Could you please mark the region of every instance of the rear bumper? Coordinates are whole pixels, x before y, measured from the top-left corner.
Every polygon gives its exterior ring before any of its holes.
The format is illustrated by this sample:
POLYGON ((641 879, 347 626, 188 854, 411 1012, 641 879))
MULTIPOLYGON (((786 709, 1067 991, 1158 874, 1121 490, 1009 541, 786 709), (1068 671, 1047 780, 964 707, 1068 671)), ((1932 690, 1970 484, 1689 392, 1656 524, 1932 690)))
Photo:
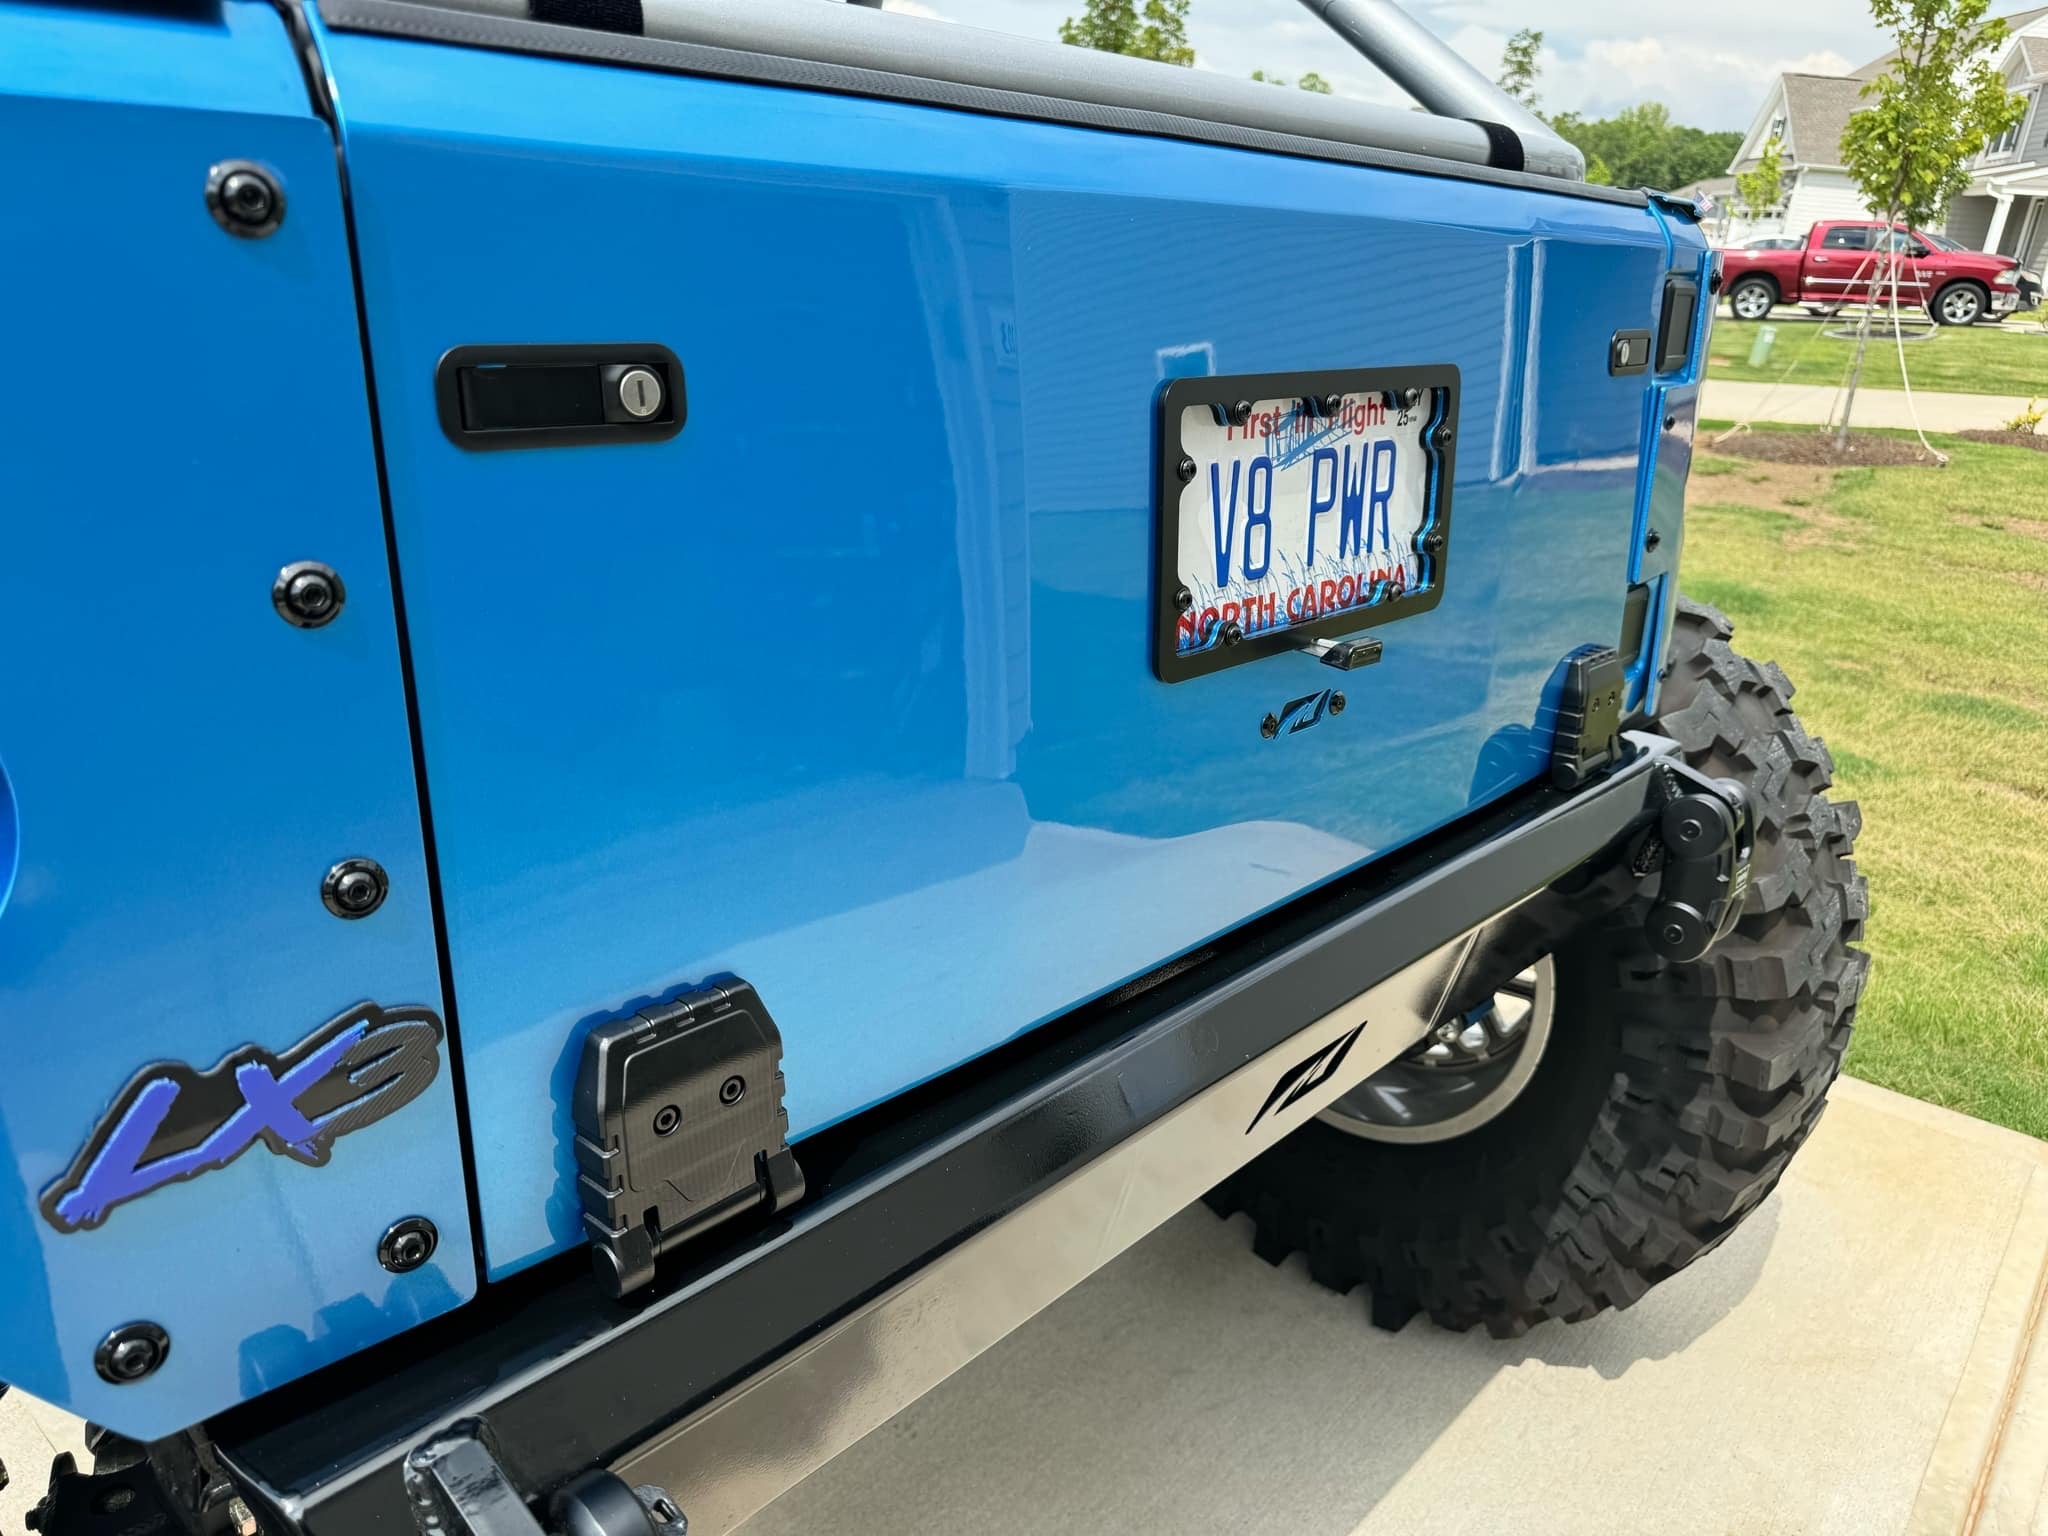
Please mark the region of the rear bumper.
POLYGON ((812 1194, 801 1206, 662 1282, 637 1310, 606 1300, 580 1264, 557 1262, 494 1286, 470 1308, 247 1405, 210 1426, 224 1459, 278 1529, 319 1535, 414 1529, 404 1474, 407 1454, 467 1420, 481 1420, 509 1485, 537 1504, 595 1466, 666 1489, 700 1536, 724 1532, 896 1412, 1422 1036, 1456 981, 1468 934, 1573 872, 1617 852, 1660 805, 1664 739, 1635 735, 1630 760, 1575 792, 1531 789, 891 1104, 806 1140, 800 1150, 812 1194))

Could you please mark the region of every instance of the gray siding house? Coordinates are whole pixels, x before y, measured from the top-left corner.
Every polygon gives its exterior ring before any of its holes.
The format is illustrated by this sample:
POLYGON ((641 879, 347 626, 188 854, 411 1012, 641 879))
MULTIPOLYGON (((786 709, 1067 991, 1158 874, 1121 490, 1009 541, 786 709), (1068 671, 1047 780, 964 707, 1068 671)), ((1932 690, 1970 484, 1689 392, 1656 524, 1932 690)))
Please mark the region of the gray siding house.
POLYGON ((1947 231, 1951 238, 1970 247, 2017 257, 2023 267, 2038 273, 2048 258, 2048 107, 2042 103, 2048 81, 2048 10, 2010 18, 2013 31, 1997 60, 2011 88, 2028 98, 2028 112, 2019 127, 1988 147, 1973 166, 1970 186, 1950 206, 1947 231))

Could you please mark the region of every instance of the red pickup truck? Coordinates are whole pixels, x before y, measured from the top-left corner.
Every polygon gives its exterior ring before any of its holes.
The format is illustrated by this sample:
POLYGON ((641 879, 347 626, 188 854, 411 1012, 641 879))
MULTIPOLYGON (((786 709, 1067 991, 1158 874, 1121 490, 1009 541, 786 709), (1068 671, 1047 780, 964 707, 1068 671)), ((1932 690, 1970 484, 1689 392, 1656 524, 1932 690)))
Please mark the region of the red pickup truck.
MULTIPOLYGON (((1725 249, 1720 253, 1724 289, 1733 314, 1744 321, 1761 319, 1780 302, 1832 307, 1867 300, 1882 263, 1884 228, 1880 220, 1816 222, 1799 248, 1771 250, 1725 249)), ((1902 303, 1922 304, 1943 325, 1970 325, 1987 316, 2000 317, 2020 307, 2023 288, 2039 294, 2039 280, 2010 257, 1961 249, 1944 237, 1927 235, 1900 225, 1892 229, 1893 249, 1900 255, 1899 296, 1902 303)))

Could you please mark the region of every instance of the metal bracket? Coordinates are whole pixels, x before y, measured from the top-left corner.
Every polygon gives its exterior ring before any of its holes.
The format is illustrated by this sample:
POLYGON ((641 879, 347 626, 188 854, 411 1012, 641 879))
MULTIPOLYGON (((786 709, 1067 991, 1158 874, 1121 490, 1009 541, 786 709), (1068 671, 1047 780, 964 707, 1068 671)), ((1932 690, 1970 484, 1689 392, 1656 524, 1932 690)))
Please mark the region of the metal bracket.
POLYGON ((1667 960, 1682 963, 1700 959, 1733 929, 1750 885, 1755 823, 1754 805, 1748 789, 1738 781, 1713 778, 1681 763, 1668 762, 1661 768, 1666 797, 1652 835, 1636 867, 1654 866, 1662 872, 1657 896, 1644 921, 1650 947, 1667 960))
POLYGON ((414 1448, 406 1458, 403 1477, 421 1536, 687 1536, 688 1521, 660 1487, 631 1487, 610 1471, 593 1470, 574 1480, 553 1501, 553 1520, 544 1527, 501 1465, 487 1423, 467 1418, 414 1448))

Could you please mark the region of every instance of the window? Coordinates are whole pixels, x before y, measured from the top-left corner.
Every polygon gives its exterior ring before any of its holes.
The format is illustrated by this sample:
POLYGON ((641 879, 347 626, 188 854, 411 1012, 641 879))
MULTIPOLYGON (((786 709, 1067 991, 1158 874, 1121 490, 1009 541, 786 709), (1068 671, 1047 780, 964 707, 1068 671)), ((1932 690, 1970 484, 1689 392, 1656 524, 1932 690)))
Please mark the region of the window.
POLYGON ((1992 158, 2010 154, 2016 150, 2027 119, 2031 116, 2033 93, 2029 92, 2023 94, 2028 106, 2016 123, 1988 145, 1984 153, 1984 158, 1992 158))
POLYGON ((1787 122, 1785 115, 1779 114, 1772 119, 1769 130, 1763 142, 1767 145, 1774 140, 1782 143, 1787 122))
POLYGON ((1831 227, 1822 240, 1823 249, 1858 250, 1867 250, 1871 248, 1873 231, 1869 226, 1844 224, 1831 227))

